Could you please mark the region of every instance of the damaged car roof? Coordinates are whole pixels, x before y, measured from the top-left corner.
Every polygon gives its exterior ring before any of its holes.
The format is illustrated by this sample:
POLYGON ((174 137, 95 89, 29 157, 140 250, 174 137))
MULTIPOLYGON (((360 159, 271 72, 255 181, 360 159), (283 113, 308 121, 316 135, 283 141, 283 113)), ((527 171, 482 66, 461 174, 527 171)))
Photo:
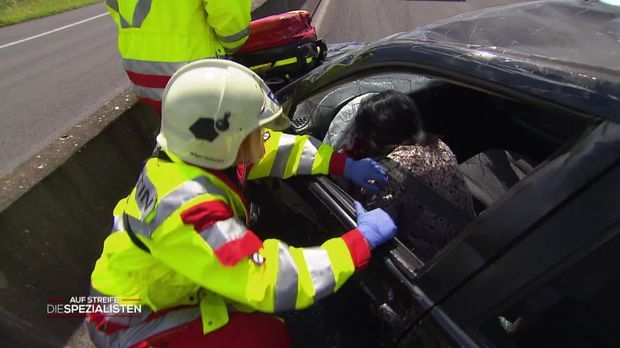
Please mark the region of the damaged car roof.
POLYGON ((620 73, 620 7, 592 1, 539 1, 536 2, 489 8, 459 15, 420 28, 413 32, 394 35, 390 38, 407 38, 483 47, 490 51, 524 55, 573 64, 620 73))

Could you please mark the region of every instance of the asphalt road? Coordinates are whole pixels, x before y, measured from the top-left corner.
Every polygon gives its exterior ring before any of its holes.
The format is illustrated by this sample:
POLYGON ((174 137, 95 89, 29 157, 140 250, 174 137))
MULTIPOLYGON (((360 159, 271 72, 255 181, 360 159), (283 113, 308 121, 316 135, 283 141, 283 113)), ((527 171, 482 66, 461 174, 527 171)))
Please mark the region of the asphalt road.
POLYGON ((89 115, 130 85, 125 76, 116 46, 116 29, 112 20, 106 15, 79 24, 75 23, 106 13, 103 3, 73 11, 0 29, 0 150, 0 174, 4 173, 42 149, 54 139, 82 119, 89 115), (73 26, 24 41, 19 41, 73 24, 73 26))
MULTIPOLYGON (((116 45, 116 29, 114 23, 107 15, 103 3, 69 12, 0 29, 0 150, 0 176, 44 148, 47 144, 100 107, 130 85, 123 71, 116 45)), ((329 43, 349 41, 371 41, 396 32, 407 31, 415 27, 468 10, 514 2, 502 0, 436 1, 384 0, 271 0, 254 12, 255 18, 292 9, 305 9, 314 14, 314 21, 318 28, 319 35, 329 43)))
POLYGON ((376 40, 397 32, 410 31, 416 27, 434 22, 441 19, 464 12, 477 9, 514 3, 525 2, 516 0, 471 0, 463 1, 439 0, 429 1, 407 0, 284 0, 280 1, 270 1, 254 13, 255 18, 274 13, 282 12, 288 9, 300 8, 310 11, 313 15, 313 23, 317 25, 319 37, 323 38, 327 43, 348 42, 348 41, 367 42, 376 40))

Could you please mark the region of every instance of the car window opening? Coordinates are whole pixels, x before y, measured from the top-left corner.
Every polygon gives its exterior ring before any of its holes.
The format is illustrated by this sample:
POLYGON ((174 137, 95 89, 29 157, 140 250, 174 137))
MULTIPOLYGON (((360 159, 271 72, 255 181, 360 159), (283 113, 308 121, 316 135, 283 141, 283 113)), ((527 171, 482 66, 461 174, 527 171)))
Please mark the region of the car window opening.
MULTIPOLYGON (((453 239, 467 222, 487 209, 514 185, 525 178, 539 165, 582 133, 588 126, 588 120, 566 113, 541 107, 420 75, 404 73, 374 75, 342 84, 304 100, 296 108, 292 117, 294 128, 303 133, 309 133, 344 151, 347 141, 351 142, 354 120, 361 104, 383 91, 394 90, 405 94, 412 99, 419 112, 426 136, 425 145, 412 144, 411 137, 406 144, 389 144, 382 154, 388 154, 391 178, 395 185, 379 196, 351 188, 346 182, 338 182, 355 198, 361 200, 371 208, 382 207, 395 216, 400 228, 399 239, 426 263, 444 246, 453 239), (419 186, 426 186, 421 194, 419 186)), ((384 137, 403 131, 399 127, 393 125, 386 130, 375 126, 374 136, 384 137)), ((366 145, 376 146, 367 140, 366 145)))

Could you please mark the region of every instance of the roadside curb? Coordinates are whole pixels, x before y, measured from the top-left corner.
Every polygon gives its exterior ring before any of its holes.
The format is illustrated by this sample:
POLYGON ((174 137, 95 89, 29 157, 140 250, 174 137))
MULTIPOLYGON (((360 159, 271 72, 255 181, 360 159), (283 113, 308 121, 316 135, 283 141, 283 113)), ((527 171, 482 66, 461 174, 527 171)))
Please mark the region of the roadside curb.
POLYGON ((109 125, 136 103, 137 99, 130 89, 126 89, 113 99, 107 102, 92 114, 59 137, 43 149, 9 172, 0 177, 0 212, 3 211, 39 182, 52 173, 75 154, 80 152, 85 144, 102 132, 109 125))

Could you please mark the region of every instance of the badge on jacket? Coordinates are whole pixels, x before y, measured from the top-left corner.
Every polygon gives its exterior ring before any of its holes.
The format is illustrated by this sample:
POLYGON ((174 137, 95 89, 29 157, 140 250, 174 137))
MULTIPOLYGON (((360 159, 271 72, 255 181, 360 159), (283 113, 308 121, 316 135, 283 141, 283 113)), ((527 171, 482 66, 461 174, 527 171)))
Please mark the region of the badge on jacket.
POLYGON ((252 255, 252 261, 257 265, 261 265, 263 264, 265 260, 263 256, 260 253, 256 252, 253 254, 252 255))
POLYGON ((148 215, 153 209, 157 200, 157 192, 154 186, 146 174, 146 170, 143 170, 140 176, 136 185, 136 190, 135 199, 141 214, 140 219, 145 219, 148 215))

